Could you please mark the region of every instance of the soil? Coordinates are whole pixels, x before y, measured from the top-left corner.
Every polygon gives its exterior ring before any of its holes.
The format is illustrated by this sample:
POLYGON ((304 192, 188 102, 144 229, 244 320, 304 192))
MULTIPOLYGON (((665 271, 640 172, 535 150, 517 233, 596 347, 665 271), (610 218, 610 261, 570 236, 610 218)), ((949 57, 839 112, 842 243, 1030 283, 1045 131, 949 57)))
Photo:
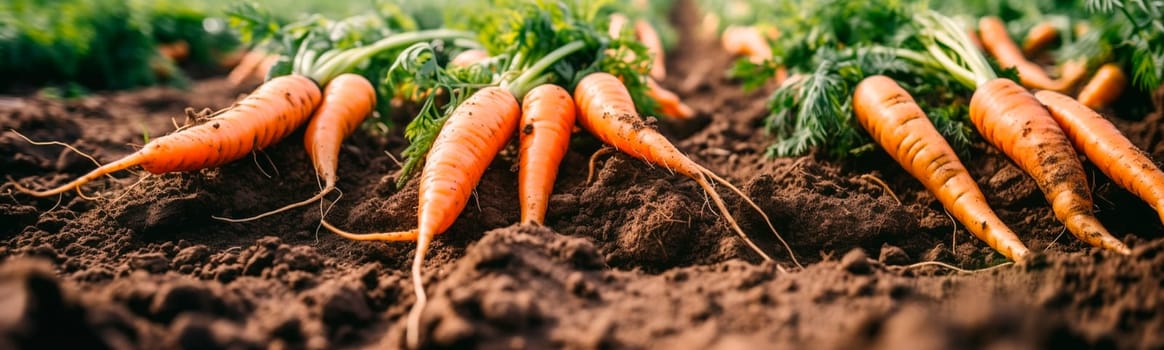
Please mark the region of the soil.
MULTIPOLYGON (((1088 164, 1099 219, 1134 250, 1129 257, 1091 248, 1065 233, 1032 181, 990 146, 980 144, 965 162, 999 214, 1039 256, 1029 262, 967 274, 932 266, 904 268, 916 262, 940 261, 974 270, 998 265, 1005 260, 952 222, 932 196, 882 152, 842 162, 815 156, 774 160, 763 155, 768 141, 762 127, 770 87, 748 92, 723 75, 732 58, 716 53, 715 42, 687 34, 680 52, 669 58, 670 77, 662 84, 676 91, 700 114, 695 121, 657 123, 693 159, 740 186, 765 211, 804 267, 799 269, 756 214, 728 191, 721 191, 744 228, 776 261, 764 262, 735 236, 692 181, 621 154, 600 158, 594 182, 585 181, 589 156, 601 145, 581 136, 564 159, 545 227, 518 225, 513 151, 502 154, 486 172, 472 201, 449 231, 436 239, 423 272, 430 299, 423 315, 423 345, 427 348, 801 348, 1162 348, 1164 338, 1164 229, 1151 207, 1115 185, 1088 164), (870 178, 883 179, 897 199, 870 178)), ((85 187, 86 200, 74 192, 42 200, 0 188, 0 348, 233 348, 402 348, 405 316, 415 300, 408 272, 414 245, 349 241, 318 229, 322 208, 310 207, 247 223, 225 223, 210 216, 249 216, 314 194, 319 187, 296 134, 252 158, 198 172, 103 179, 85 187)), ((105 163, 131 152, 148 136, 168 133, 185 120, 187 106, 225 108, 256 85, 233 86, 219 77, 199 80, 190 91, 154 88, 61 101, 29 96, 0 97, 0 128, 16 130, 33 140, 65 142, 105 163)), ((396 129, 385 134, 358 133, 342 148, 341 196, 329 206, 328 219, 352 231, 391 231, 415 226, 416 180, 396 189, 397 164, 383 152, 398 154, 405 144, 396 129)), ((91 161, 61 147, 31 144, 13 133, 0 134, 0 168, 5 176, 38 188, 64 183, 95 167, 91 161)), ((1156 159, 1164 159, 1163 89, 1156 94, 1156 113, 1111 120, 1156 159)), ((678 11, 673 17, 682 29, 696 27, 693 13, 678 11)))

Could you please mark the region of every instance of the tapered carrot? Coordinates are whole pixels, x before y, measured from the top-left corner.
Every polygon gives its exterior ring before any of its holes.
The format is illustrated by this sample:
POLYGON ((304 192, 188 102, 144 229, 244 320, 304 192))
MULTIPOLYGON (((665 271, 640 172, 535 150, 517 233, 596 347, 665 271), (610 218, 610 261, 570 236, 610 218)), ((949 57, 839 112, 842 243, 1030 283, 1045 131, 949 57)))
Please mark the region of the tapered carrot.
POLYGON ((1023 52, 1028 56, 1034 55, 1040 52, 1049 45, 1058 39, 1059 34, 1058 30, 1051 21, 1043 21, 1032 27, 1028 32, 1023 42, 1023 52))
POLYGON ((1120 186, 1143 200, 1156 210, 1164 223, 1164 173, 1145 152, 1136 146, 1126 137, 1108 120, 1087 106, 1065 95, 1050 91, 1040 91, 1035 93, 1035 97, 1046 107, 1076 147, 1102 172, 1120 186))
POLYGON ((520 144, 518 180, 522 223, 543 224, 548 202, 558 171, 559 165, 567 150, 575 121, 575 108, 573 100, 567 91, 559 86, 546 84, 535 88, 525 95, 522 104, 522 120, 519 133, 520 144))
POLYGON ((1093 204, 1083 167, 1066 135, 1047 110, 1024 88, 1005 78, 996 78, 978 86, 970 102, 970 119, 983 137, 1017 163, 1019 167, 1032 177, 1051 205, 1056 217, 1078 238, 1092 245, 1109 249, 1125 254, 1131 252, 1126 246, 1107 231, 1093 214, 1093 204))
MULTIPOLYGON (((599 72, 589 74, 577 83, 574 93, 574 97, 578 111, 578 122, 583 128, 605 143, 627 154, 645 161, 651 164, 658 165, 692 178, 705 191, 736 233, 754 250, 768 261, 770 257, 751 241, 738 225, 721 198, 711 185, 708 178, 722 184, 737 193, 767 221, 767 215, 734 185, 696 163, 681 152, 664 136, 644 123, 635 111, 635 107, 627 89, 618 78, 608 73, 599 72)), ((792 251, 777 233, 777 237, 786 246, 793 262, 800 266, 792 251)), ((776 231, 769 222, 769 229, 776 231)))
POLYGON ((418 224, 416 229, 398 232, 357 234, 346 232, 323 220, 322 225, 342 237, 354 240, 417 241, 417 248, 412 267, 412 276, 417 299, 409 315, 408 324, 408 344, 418 344, 420 315, 427 301, 421 277, 421 267, 430 244, 435 235, 445 232, 454 222, 464 208, 472 192, 494 157, 510 139, 518 126, 520 111, 516 99, 509 90, 497 87, 484 87, 459 105, 449 117, 433 142, 422 171, 418 194, 418 224))
POLYGON ((1003 22, 997 17, 988 16, 980 18, 979 25, 979 30, 982 42, 986 50, 997 59, 1000 66, 1004 68, 1014 67, 1018 72, 1023 86, 1035 89, 1053 90, 1062 92, 1068 90, 1074 85, 1075 81, 1070 79, 1054 80, 1038 65, 1026 59, 1022 52, 1009 35, 1003 22))
POLYGON ((1123 91, 1127 83, 1127 79, 1121 68, 1117 64, 1111 63, 1107 63, 1100 67, 1092 78, 1080 91, 1078 97, 1078 101, 1089 108, 1096 109, 1102 108, 1107 106, 1118 98, 1123 91))
POLYGON ((304 123, 320 103, 321 95, 319 87, 309 78, 298 75, 276 77, 262 85, 253 93, 227 110, 205 122, 152 140, 141 149, 121 159, 102 166, 71 182, 49 190, 34 191, 15 184, 19 190, 34 196, 45 197, 75 189, 84 184, 105 175, 139 165, 148 172, 155 174, 197 170, 222 165, 241 158, 254 151, 263 149, 285 137, 304 123))
POLYGON ((868 77, 858 84, 853 93, 853 108, 858 121, 885 150, 914 177, 920 181, 956 219, 964 225, 970 232, 1009 259, 1019 261, 1030 252, 1013 232, 999 218, 989 206, 984 195, 953 149, 937 130, 911 96, 892 79, 881 75, 868 77))
POLYGON ((376 91, 370 82, 360 74, 344 73, 331 80, 325 88, 323 99, 307 126, 304 135, 304 144, 308 155, 311 159, 317 175, 323 182, 320 192, 305 200, 287 205, 278 209, 247 218, 237 219, 214 217, 218 219, 231 222, 242 222, 254 220, 292 209, 318 201, 336 188, 339 151, 344 139, 353 133, 362 122, 372 111, 376 102, 376 91))
POLYGON ((677 94, 666 89, 657 83, 653 78, 647 77, 647 93, 658 105, 658 112, 664 115, 680 119, 689 119, 695 116, 695 110, 681 101, 677 94))
POLYGON ((635 28, 636 38, 646 47, 646 51, 651 55, 652 62, 651 69, 649 76, 657 80, 661 80, 665 78, 666 74, 665 61, 665 49, 658 33, 650 23, 643 19, 635 20, 635 28))

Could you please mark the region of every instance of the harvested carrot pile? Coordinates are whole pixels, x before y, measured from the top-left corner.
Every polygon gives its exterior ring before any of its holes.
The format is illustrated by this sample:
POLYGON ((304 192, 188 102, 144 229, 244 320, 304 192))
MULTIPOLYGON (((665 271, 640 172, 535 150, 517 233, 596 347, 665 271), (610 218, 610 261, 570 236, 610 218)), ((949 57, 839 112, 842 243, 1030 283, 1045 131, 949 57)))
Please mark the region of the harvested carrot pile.
MULTIPOLYGON (((178 45, 163 22, 136 26, 133 46, 189 83, 163 85, 157 75, 131 84, 101 84, 67 69, 41 77, 22 71, 0 98, 0 293, 1 349, 84 348, 680 348, 1164 348, 1164 171, 1163 15, 1157 3, 1115 1, 1027 2, 700 1, 483 0, 464 3, 384 1, 343 11, 311 9, 298 18, 268 4, 234 4, 195 15, 239 57, 212 69, 181 62, 211 49, 187 30, 178 45)), ((32 32, 26 23, 3 21, 0 48, 31 48, 56 34, 32 32)), ((26 63, 85 46, 72 41, 27 57, 26 63)), ((96 15, 60 22, 76 27, 104 18, 96 15)))

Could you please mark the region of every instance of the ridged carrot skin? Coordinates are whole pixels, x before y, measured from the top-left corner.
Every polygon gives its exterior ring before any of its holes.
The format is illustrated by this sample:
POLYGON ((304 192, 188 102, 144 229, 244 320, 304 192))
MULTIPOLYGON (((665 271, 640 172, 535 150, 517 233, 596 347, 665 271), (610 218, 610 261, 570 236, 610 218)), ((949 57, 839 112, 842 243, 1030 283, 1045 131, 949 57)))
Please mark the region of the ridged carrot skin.
POLYGON ((1092 109, 1099 109, 1108 106, 1118 98, 1122 93, 1127 84, 1127 78, 1120 67, 1116 64, 1108 63, 1100 67, 1092 78, 1080 91, 1078 97, 1078 102, 1092 109))
POLYGON ((989 206, 985 197, 953 149, 937 130, 909 93, 903 89, 893 80, 885 76, 869 76, 858 84, 854 91, 853 106, 857 119, 877 143, 883 147, 896 161, 931 192, 946 209, 974 235, 1011 260, 1019 261, 1029 253, 1028 249, 995 213, 989 206))
POLYGON ((572 98, 566 90, 556 85, 545 84, 534 88, 524 97, 522 105, 522 119, 519 134, 520 144, 518 181, 522 223, 543 224, 549 200, 562 158, 566 155, 575 121, 575 107, 572 98))
POLYGON ((1093 164, 1119 186, 1145 201, 1156 210, 1162 222, 1164 222, 1164 173, 1143 150, 1136 146, 1108 120, 1090 108, 1066 95, 1050 91, 1039 91, 1034 95, 1049 111, 1078 150, 1082 151, 1093 164))
POLYGON ((88 182, 111 173, 139 165, 148 172, 156 174, 197 170, 219 166, 241 158, 256 150, 261 150, 286 137, 305 122, 321 102, 321 91, 314 81, 301 75, 288 75, 275 78, 262 85, 251 94, 222 113, 203 123, 154 139, 139 150, 119 160, 106 164, 71 182, 56 188, 44 191, 32 191, 22 188, 23 192, 36 196, 50 196, 74 189, 88 182))
POLYGON ((1014 67, 1018 71, 1022 85, 1034 89, 1052 90, 1062 92, 1070 89, 1075 81, 1059 80, 1054 80, 1038 65, 1028 60, 1020 49, 1011 38, 1006 30, 1005 25, 998 17, 989 16, 979 19, 979 31, 984 48, 996 59, 1001 67, 1006 68, 1014 67))
POLYGON ((982 137, 1001 150, 1025 172, 1031 176, 1044 194, 1058 220, 1064 223, 1068 230, 1078 238, 1092 245, 1127 254, 1131 251, 1107 231, 1093 214, 1093 204, 1085 173, 1070 141, 1055 120, 1037 99, 1024 88, 1008 79, 998 78, 979 85, 970 102, 970 118, 982 137))

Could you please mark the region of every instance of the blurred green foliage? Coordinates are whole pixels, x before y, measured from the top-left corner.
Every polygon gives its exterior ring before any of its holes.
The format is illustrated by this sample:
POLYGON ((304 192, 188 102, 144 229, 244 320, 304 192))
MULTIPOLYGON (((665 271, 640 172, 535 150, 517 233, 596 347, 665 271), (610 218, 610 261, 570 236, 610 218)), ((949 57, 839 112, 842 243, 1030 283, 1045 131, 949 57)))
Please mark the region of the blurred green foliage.
MULTIPOLYGON (((175 63, 159 54, 158 45, 185 41, 189 50, 182 64, 219 68, 219 63, 241 44, 224 18, 225 10, 240 2, 221 0, 193 1, 167 0, 0 0, 0 77, 0 93, 10 93, 35 88, 49 88, 54 95, 73 96, 93 90, 115 90, 161 84, 182 86, 187 82, 183 72, 175 63)), ((262 0, 254 2, 270 9, 279 19, 289 21, 307 12, 341 16, 373 7, 376 0, 358 1, 289 1, 262 0)))

